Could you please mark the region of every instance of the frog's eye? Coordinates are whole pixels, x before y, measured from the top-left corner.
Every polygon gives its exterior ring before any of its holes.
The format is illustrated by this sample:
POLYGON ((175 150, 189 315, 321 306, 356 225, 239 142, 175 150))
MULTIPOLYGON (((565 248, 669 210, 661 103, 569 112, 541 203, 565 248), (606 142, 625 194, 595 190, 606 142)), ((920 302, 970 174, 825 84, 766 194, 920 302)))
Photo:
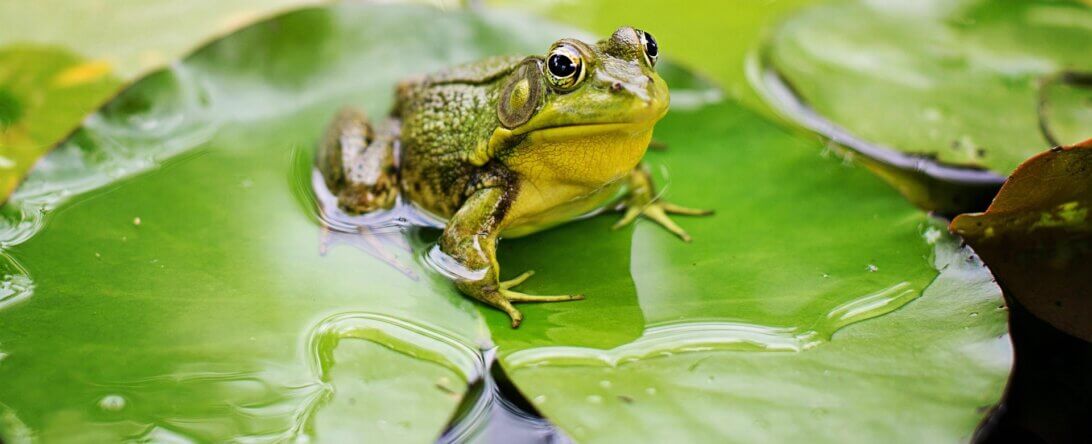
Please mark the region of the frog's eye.
POLYGON ((585 74, 583 59, 580 53, 573 47, 566 45, 562 45, 553 49, 547 58, 546 66, 551 84, 560 89, 565 90, 571 89, 578 85, 583 79, 585 74))
POLYGON ((659 55, 658 45, 654 37, 649 33, 640 30, 636 30, 639 36, 642 47, 646 60, 650 66, 654 67, 659 55))

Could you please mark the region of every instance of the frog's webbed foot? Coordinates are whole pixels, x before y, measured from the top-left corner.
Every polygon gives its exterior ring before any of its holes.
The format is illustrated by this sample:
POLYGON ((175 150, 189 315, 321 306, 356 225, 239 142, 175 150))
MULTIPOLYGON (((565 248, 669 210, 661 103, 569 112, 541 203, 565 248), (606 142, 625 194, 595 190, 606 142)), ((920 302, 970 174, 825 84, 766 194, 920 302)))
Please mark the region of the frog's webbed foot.
POLYGON ((510 280, 500 282, 499 290, 510 302, 555 302, 576 300, 580 300, 584 299, 583 295, 531 295, 515 291, 511 291, 510 289, 521 284, 535 274, 532 269, 510 280))
POLYGON ((705 216, 713 214, 713 210, 704 210, 685 207, 660 200, 655 196, 651 178, 648 173, 641 168, 637 168, 631 174, 628 194, 622 200, 619 206, 624 212, 623 217, 611 228, 618 229, 635 221, 638 216, 643 216, 657 223, 687 243, 692 240, 688 233, 674 222, 668 215, 671 214, 693 216, 705 216))
POLYGON ((665 202, 655 201, 642 206, 630 206, 626 205, 623 217, 611 227, 614 229, 619 229, 635 221, 638 216, 643 216, 657 223, 686 242, 690 242, 692 239, 688 233, 674 222, 668 215, 673 214, 697 216, 711 215, 714 211, 688 208, 665 202))
POLYGON ((533 276, 533 272, 529 271, 509 280, 503 281, 499 280, 500 267, 496 257, 496 243, 500 228, 499 223, 510 204, 507 200, 510 193, 506 187, 497 185, 476 191, 450 220, 439 242, 441 251, 459 264, 459 269, 474 271, 454 281, 462 293, 505 312, 511 319, 511 324, 514 329, 522 323, 523 315, 512 304, 530 302, 558 302, 584 299, 582 295, 533 295, 511 290, 533 276))
POLYGON ((522 321, 523 317, 520 311, 514 307, 514 303, 543 302, 559 302, 581 300, 585 297, 579 294, 569 295, 533 295, 511 290, 511 288, 521 284, 535 273, 532 271, 528 271, 513 279, 499 282, 496 286, 486 284, 482 281, 462 281, 457 283, 458 287, 464 292, 480 300, 505 312, 510 316, 512 328, 517 328, 522 321))

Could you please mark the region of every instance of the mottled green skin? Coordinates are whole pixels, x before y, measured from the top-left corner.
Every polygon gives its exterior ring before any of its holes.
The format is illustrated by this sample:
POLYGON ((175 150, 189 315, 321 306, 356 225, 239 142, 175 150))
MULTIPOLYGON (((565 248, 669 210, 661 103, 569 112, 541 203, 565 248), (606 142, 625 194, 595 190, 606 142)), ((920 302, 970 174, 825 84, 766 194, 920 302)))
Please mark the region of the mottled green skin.
POLYGON ((481 62, 462 66, 415 81, 405 82, 399 87, 392 116, 402 121, 401 148, 401 180, 403 193, 409 201, 437 216, 449 218, 459 209, 472 192, 483 184, 497 182, 493 175, 504 175, 503 168, 496 164, 475 165, 467 159, 480 141, 488 140, 500 123, 496 111, 502 84, 498 79, 509 74, 523 58, 519 57, 498 57, 481 62))
POLYGON ((512 302, 544 302, 583 299, 581 295, 533 296, 510 290, 530 276, 530 271, 511 281, 501 282, 495 247, 501 236, 522 236, 562 223, 617 202, 626 212, 619 226, 641 216, 649 217, 686 240, 690 239, 666 214, 709 214, 655 200, 651 180, 638 166, 650 140, 654 124, 666 113, 669 103, 667 84, 654 72, 655 54, 648 54, 648 35, 627 26, 594 45, 570 39, 557 41, 546 56, 492 58, 398 84, 393 112, 379 131, 373 131, 359 112, 345 111, 334 121, 315 159, 331 191, 338 196, 339 204, 348 211, 365 212, 391 208, 399 192, 406 202, 447 222, 436 251, 430 253, 463 293, 507 312, 515 328, 523 318, 512 302), (558 50, 580 63, 579 74, 563 78, 549 72, 545 61, 558 50), (629 191, 619 202, 620 192, 629 191))

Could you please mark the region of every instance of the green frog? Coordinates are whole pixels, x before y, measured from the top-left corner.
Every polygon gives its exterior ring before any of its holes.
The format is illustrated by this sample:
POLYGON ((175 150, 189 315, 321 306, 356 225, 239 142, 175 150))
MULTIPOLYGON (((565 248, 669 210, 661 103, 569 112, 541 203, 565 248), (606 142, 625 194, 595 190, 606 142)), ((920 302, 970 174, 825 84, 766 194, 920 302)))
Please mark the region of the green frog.
POLYGON ((615 228, 631 223, 640 215, 656 222, 687 242, 691 239, 668 215, 709 215, 710 211, 687 208, 660 200, 642 160, 651 140, 653 127, 669 110, 669 87, 654 69, 661 52, 651 33, 623 26, 606 39, 592 45, 575 39, 562 39, 551 45, 545 56, 491 58, 398 83, 391 115, 373 128, 361 112, 346 108, 333 120, 316 154, 317 165, 340 207, 351 214, 389 210, 400 200, 444 222, 445 227, 437 246, 440 266, 448 269, 460 292, 506 312, 514 329, 524 318, 513 303, 581 300, 583 295, 532 295, 512 290, 532 275, 531 271, 502 282, 496 252, 498 239, 523 236, 610 208, 624 212, 615 228))

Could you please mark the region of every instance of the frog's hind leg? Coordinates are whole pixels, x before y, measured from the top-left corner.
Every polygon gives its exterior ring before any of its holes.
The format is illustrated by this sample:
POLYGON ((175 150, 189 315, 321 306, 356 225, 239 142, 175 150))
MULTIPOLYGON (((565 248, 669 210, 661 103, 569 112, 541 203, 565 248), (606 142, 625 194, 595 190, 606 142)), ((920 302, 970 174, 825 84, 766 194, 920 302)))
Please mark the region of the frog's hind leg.
POLYGON ((352 213, 362 213, 391 208, 396 201, 398 190, 398 172, 395 145, 398 137, 396 121, 384 122, 379 131, 374 131, 362 111, 345 107, 332 121, 319 145, 316 155, 316 163, 329 189, 338 199, 340 208, 352 213))

